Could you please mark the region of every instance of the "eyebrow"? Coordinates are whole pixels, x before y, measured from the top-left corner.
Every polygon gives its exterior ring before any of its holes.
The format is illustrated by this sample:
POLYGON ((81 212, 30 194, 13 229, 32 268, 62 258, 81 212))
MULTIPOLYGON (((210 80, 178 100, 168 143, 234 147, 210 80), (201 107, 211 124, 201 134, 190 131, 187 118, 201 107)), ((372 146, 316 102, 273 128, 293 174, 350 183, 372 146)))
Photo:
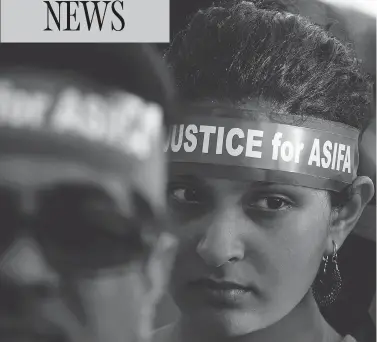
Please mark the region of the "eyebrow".
POLYGON ((249 182, 247 183, 251 186, 262 187, 266 187, 279 185, 282 186, 287 185, 285 184, 273 182, 263 181, 252 181, 254 182, 249 182))
MULTIPOLYGON (((257 190, 261 188, 278 187, 282 187, 286 189, 287 190, 292 190, 296 188, 297 190, 297 186, 290 184, 281 183, 266 181, 244 181, 245 185, 245 187, 249 190, 253 190, 251 189, 257 190)), ((180 179, 200 185, 206 186, 207 184, 206 180, 197 176, 193 175, 174 175, 170 181, 170 182, 174 182, 174 178, 180 179)), ((234 179, 227 179, 231 181, 234 179)))
POLYGON ((306 194, 307 194, 307 189, 310 189, 304 187, 291 184, 272 182, 262 181, 256 181, 251 184, 249 183, 248 187, 248 191, 263 192, 263 191, 282 192, 292 196, 298 196, 298 195, 302 196, 306 194))
MULTIPOLYGON (((259 187, 266 186, 281 185, 283 186, 287 184, 275 183, 277 182, 259 181, 245 181, 244 183, 248 185, 249 186, 253 186, 255 185, 259 187)), ((175 175, 172 177, 182 179, 189 181, 191 181, 197 183, 206 183, 205 178, 204 179, 194 175, 175 175)), ((233 179, 229 179, 227 180, 233 181, 233 179)))
POLYGON ((198 184, 201 184, 205 185, 206 183, 206 181, 202 178, 200 178, 194 175, 174 175, 170 178, 169 182, 171 182, 175 180, 176 179, 180 179, 191 182, 198 184))
POLYGON ((269 187, 271 186, 286 187, 290 189, 293 188, 302 188, 302 186, 300 186, 292 184, 275 182, 261 181, 256 181, 251 184, 254 185, 254 183, 256 187, 269 187))

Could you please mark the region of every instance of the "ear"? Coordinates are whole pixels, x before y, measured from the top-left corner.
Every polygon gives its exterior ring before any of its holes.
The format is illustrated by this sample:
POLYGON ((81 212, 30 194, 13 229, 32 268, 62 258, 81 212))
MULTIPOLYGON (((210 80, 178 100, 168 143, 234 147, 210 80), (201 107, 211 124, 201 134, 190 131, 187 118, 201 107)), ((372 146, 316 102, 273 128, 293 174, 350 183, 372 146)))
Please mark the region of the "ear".
POLYGON ((346 238, 351 232, 355 226, 368 202, 371 200, 374 194, 374 186, 372 180, 368 177, 364 176, 360 176, 356 178, 351 187, 351 196, 342 207, 334 211, 331 220, 329 238, 327 242, 326 251, 330 255, 333 251, 333 246, 332 241, 334 241, 337 245, 340 248, 346 238))
POLYGON ((155 308, 166 289, 170 278, 170 273, 175 257, 177 245, 176 239, 171 235, 167 233, 162 233, 158 239, 150 257, 146 262, 145 270, 145 274, 147 278, 148 288, 144 297, 141 310, 142 317, 141 318, 141 337, 145 340, 149 340, 153 329, 152 325, 154 320, 155 308))

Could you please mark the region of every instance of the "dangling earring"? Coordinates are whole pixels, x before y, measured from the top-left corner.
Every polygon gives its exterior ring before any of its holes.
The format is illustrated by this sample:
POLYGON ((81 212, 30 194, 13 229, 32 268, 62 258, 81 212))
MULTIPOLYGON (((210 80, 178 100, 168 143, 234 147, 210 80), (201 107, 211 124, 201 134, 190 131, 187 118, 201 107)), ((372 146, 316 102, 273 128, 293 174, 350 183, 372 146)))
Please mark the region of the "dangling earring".
POLYGON ((342 280, 339 269, 337 259, 338 258, 337 251, 338 250, 337 245, 333 240, 333 253, 329 263, 329 256, 323 257, 324 265, 319 271, 312 286, 312 292, 315 299, 319 306, 324 307, 328 306, 335 302, 341 290, 342 284, 342 280))

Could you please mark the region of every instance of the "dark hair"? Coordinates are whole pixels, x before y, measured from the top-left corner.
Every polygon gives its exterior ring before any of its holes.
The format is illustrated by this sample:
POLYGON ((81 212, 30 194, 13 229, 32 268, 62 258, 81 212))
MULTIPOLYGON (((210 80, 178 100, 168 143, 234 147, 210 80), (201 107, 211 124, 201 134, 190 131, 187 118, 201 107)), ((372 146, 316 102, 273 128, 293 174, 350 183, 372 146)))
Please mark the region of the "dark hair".
POLYGON ((253 98, 265 100, 278 112, 304 116, 313 116, 347 124, 362 130, 369 121, 371 113, 372 88, 368 78, 360 69, 359 63, 350 47, 342 43, 323 28, 298 15, 285 11, 283 2, 255 0, 256 1, 234 1, 223 3, 220 7, 212 6, 195 14, 186 29, 176 36, 165 56, 175 75, 178 89, 184 100, 192 101, 206 99, 238 102, 253 98))
POLYGON ((166 123, 170 123, 172 112, 171 107, 175 93, 174 85, 166 66, 157 50, 147 44, 76 44, 0 44, 0 67, 15 66, 29 66, 49 70, 71 71, 94 80, 104 85, 115 86, 135 94, 149 101, 159 103, 164 109, 166 123))

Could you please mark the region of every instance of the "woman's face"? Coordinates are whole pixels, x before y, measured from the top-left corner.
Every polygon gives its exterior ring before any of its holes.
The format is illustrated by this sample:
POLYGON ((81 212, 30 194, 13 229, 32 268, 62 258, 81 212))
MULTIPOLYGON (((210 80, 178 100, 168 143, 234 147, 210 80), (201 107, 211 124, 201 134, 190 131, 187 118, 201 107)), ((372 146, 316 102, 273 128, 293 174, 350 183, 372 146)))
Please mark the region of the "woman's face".
POLYGON ((303 298, 308 291, 315 277, 325 251, 328 234, 331 209, 328 192, 303 187, 259 182, 245 182, 220 179, 172 175, 168 190, 168 197, 170 208, 176 220, 175 232, 180 242, 179 249, 172 276, 171 291, 175 301, 185 317, 214 331, 228 335, 241 335, 264 328, 278 321, 290 312, 303 298))

